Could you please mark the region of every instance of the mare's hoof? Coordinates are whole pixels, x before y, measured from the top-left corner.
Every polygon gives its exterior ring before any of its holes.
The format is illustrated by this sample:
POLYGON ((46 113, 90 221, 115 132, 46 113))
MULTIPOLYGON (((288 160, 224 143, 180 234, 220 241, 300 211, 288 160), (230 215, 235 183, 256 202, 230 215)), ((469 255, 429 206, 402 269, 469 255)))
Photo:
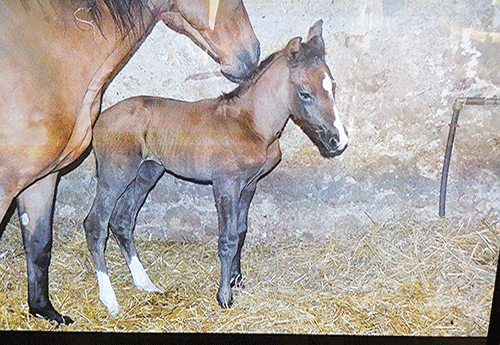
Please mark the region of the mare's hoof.
POLYGON ((59 324, 69 325, 74 323, 74 320, 73 320, 68 316, 61 315, 63 320, 63 322, 59 324))
POLYGON ((70 317, 62 315, 52 308, 49 308, 45 309, 40 309, 36 310, 34 309, 30 309, 30 314, 34 315, 36 317, 40 317, 44 318, 49 321, 54 321, 58 323, 58 325, 69 325, 74 323, 74 322, 70 317))

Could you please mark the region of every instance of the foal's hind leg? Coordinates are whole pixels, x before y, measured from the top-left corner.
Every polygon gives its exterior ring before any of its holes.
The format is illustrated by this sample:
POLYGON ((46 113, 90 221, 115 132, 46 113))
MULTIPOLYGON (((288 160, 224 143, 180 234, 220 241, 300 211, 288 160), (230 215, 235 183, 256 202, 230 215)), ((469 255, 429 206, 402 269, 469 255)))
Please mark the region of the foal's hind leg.
POLYGON ((98 178, 95 198, 91 209, 84 222, 84 226, 86 233, 87 245, 92 257, 96 273, 99 291, 99 298, 106 307, 112 316, 117 316, 119 312, 119 305, 112 287, 109 277, 106 265, 105 253, 108 236, 108 226, 109 220, 118 198, 123 193, 127 186, 134 178, 136 174, 138 163, 134 161, 119 167, 114 165, 115 158, 111 157, 107 157, 102 159, 98 159, 98 178))
POLYGON ((130 271, 135 285, 138 289, 149 292, 165 292, 157 287, 152 283, 139 259, 135 246, 133 238, 133 231, 135 227, 136 219, 137 215, 149 192, 164 173, 164 168, 155 162, 151 161, 145 161, 140 167, 137 176, 127 188, 125 192, 120 197, 117 202, 110 219, 110 228, 115 238, 120 246, 130 271))
POLYGON ((86 234, 87 246, 90 252, 94 265, 98 286, 100 300, 106 307, 112 316, 117 316, 119 312, 119 305, 115 294, 111 285, 106 265, 105 253, 108 237, 108 221, 115 202, 119 195, 118 191, 108 191, 98 182, 95 198, 91 209, 84 222, 84 226, 86 234))
POLYGON ((63 316, 54 309, 49 299, 48 290, 48 271, 51 258, 52 238, 52 213, 54 205, 54 196, 57 179, 57 173, 52 173, 25 189, 17 198, 17 204, 26 255, 28 276, 28 302, 30 314, 39 315, 49 320, 54 320, 61 324, 70 324, 74 321, 67 316, 63 316))

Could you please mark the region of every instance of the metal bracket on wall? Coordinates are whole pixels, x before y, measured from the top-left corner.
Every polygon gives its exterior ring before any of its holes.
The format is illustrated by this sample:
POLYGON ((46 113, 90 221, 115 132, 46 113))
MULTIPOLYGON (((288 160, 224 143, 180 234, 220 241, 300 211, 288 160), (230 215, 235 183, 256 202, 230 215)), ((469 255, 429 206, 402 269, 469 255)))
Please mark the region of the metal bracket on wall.
POLYGON ((500 98, 494 97, 495 98, 473 97, 465 97, 461 98, 457 98, 453 105, 453 114, 451 120, 446 149, 444 158, 440 189, 439 210, 439 217, 443 218, 445 215, 445 203, 446 195, 447 181, 452 150, 456 129, 458 126, 458 119, 460 111, 464 105, 500 105, 500 98))

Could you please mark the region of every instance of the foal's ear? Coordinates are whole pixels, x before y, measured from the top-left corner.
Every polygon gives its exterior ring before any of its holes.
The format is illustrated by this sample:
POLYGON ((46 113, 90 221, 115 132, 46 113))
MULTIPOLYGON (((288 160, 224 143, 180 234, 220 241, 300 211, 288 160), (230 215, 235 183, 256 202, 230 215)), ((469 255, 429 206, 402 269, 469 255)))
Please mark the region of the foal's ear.
POLYGON ((307 44, 311 47, 313 47, 322 54, 324 54, 325 50, 324 39, 323 41, 322 34, 322 26, 323 22, 320 18, 309 30, 308 37, 307 41, 308 40, 307 44))
POLYGON ((285 49, 287 57, 289 61, 293 61, 297 58, 301 48, 301 44, 302 38, 300 37, 295 37, 289 41, 285 49))
POLYGON ((307 40, 309 41, 312 38, 316 36, 322 36, 322 28, 323 20, 319 19, 309 30, 308 36, 307 40))

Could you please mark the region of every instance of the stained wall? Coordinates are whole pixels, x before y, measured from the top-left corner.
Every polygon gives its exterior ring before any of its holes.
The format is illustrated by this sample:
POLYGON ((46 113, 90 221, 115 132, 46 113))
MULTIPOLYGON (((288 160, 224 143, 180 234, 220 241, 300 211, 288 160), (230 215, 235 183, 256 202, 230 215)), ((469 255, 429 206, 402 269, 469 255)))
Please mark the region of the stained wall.
MULTIPOLYGON (((292 0, 280 1, 246 0, 246 6, 261 44, 263 57, 281 48, 294 36, 307 36, 307 29, 318 19, 323 19, 327 61, 337 82, 337 102, 350 136, 349 149, 340 157, 329 160, 322 158, 310 140, 290 121, 281 139, 283 158, 276 170, 260 182, 250 213, 250 237, 271 238, 291 234, 320 240, 331 237, 350 239, 365 231, 367 225, 401 219, 424 221, 437 219, 440 175, 453 102, 458 97, 500 95, 500 4, 496 1, 370 0, 358 1, 292 0)), ((174 33, 159 22, 143 45, 108 88, 104 98, 104 109, 125 97, 143 94, 191 100, 217 96, 236 87, 225 79, 205 73, 217 71, 217 65, 187 38, 174 33)), ((447 204, 447 217, 461 219, 481 218, 490 213, 497 217, 500 211, 500 107, 470 106, 462 109, 451 164, 447 204)), ((137 233, 144 236, 154 235, 169 239, 205 239, 217 235, 217 221, 211 188, 164 176, 150 195, 138 218, 137 233)), ((90 207, 95 191, 95 167, 92 153, 78 168, 62 177, 59 185, 55 215, 56 227, 70 231, 83 231, 81 224, 90 207)))

